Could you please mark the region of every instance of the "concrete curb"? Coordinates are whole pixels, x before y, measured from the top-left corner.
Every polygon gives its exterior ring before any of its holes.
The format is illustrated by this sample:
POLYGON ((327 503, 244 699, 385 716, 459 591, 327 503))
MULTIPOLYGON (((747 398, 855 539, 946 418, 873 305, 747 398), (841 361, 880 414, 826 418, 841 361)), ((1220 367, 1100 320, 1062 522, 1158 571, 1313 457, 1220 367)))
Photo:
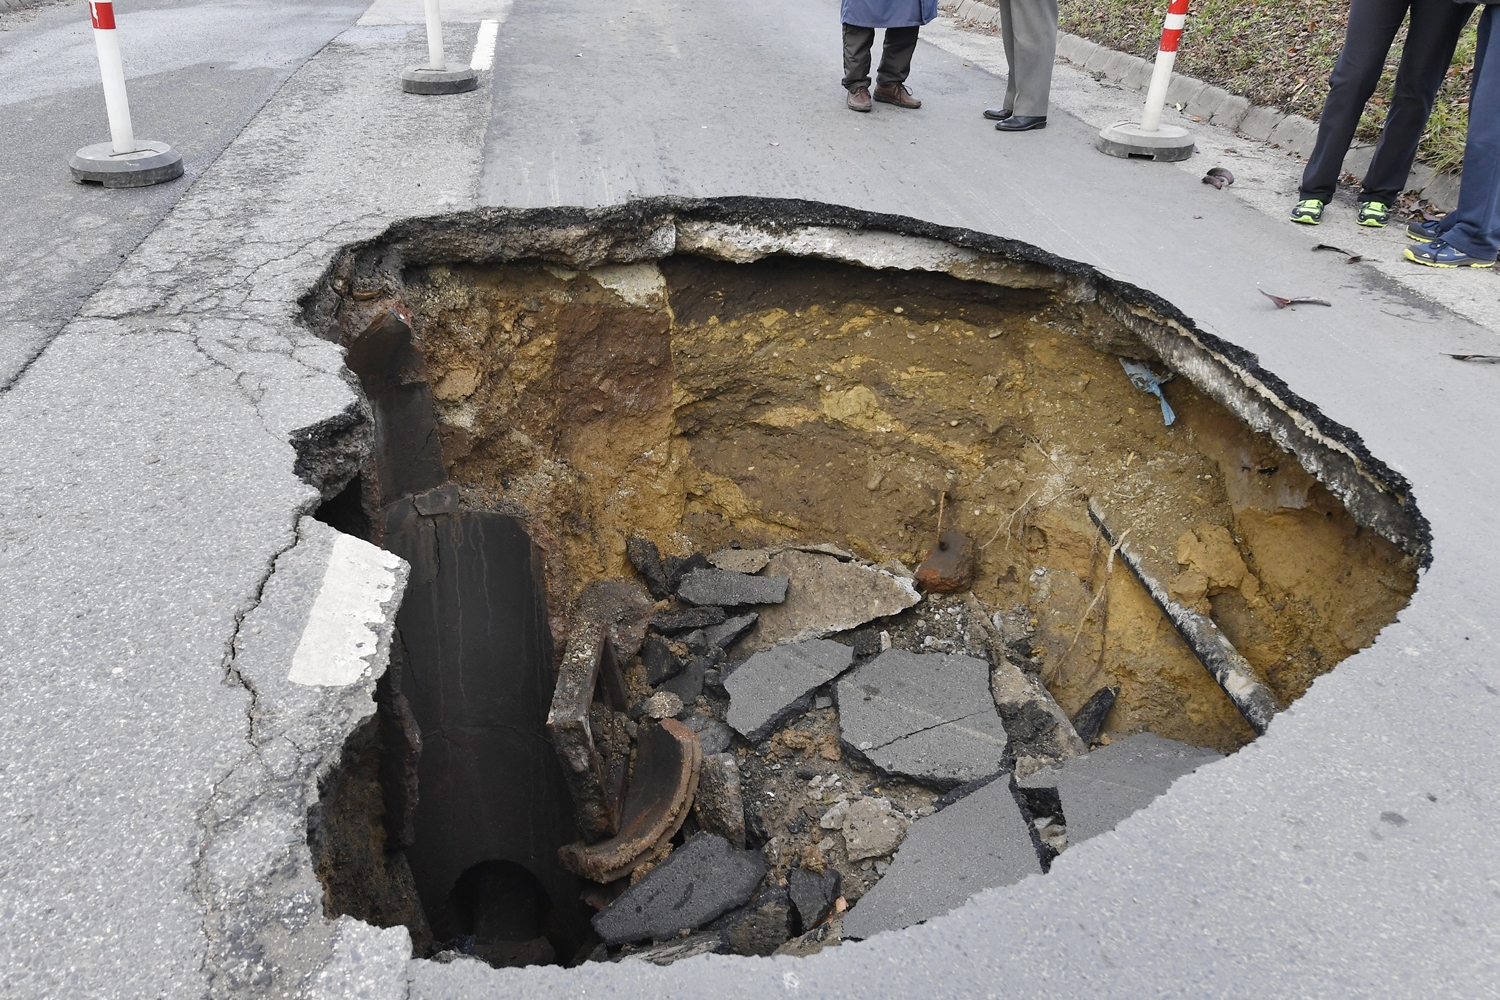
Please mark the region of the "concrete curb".
MULTIPOLYGON (((1305 159, 1311 153, 1316 140, 1318 124, 1300 115, 1286 114, 1272 107, 1253 105, 1245 98, 1199 80, 1174 73, 1166 100, 1185 114, 1217 126, 1230 127, 1246 138, 1268 143, 1305 159)), ((1056 57, 1110 82, 1144 92, 1149 84, 1153 61, 1115 50, 1076 35, 1059 31, 1056 57)), ((1415 164, 1408 178, 1407 189, 1416 191, 1442 211, 1451 211, 1456 205, 1462 174, 1441 173, 1421 163, 1415 164)), ((939 6, 967 24, 999 30, 999 10, 980 0, 943 0, 939 6)), ((1346 155, 1342 170, 1361 178, 1373 158, 1374 144, 1356 144, 1346 155)))

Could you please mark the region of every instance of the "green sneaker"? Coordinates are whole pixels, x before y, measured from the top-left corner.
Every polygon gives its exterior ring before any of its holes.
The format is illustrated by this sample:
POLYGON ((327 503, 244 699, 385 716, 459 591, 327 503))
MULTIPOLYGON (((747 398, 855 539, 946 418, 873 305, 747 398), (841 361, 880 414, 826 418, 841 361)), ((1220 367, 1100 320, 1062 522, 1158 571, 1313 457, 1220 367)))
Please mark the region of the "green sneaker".
POLYGON ((1290 220, 1297 223, 1312 225, 1320 224, 1324 208, 1326 203, 1318 199, 1304 199, 1297 203, 1290 216, 1290 220))
POLYGON ((1390 207, 1385 203, 1377 201, 1367 201, 1362 203, 1357 218, 1358 225, 1366 227, 1379 228, 1384 228, 1389 220, 1390 212, 1390 207))

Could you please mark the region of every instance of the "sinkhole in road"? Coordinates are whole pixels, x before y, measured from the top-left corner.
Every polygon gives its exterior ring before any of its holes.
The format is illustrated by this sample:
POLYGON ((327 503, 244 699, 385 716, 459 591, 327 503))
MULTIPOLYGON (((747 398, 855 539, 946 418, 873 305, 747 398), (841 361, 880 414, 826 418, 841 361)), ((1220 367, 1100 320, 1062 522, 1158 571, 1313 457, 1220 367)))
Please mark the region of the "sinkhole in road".
POLYGON ((1098 831, 1068 821, 1069 767, 1146 789, 1137 772, 1173 778, 1256 737, 1237 683, 1284 707, 1393 620, 1414 591, 1425 531, 1398 478, 1247 358, 1193 330, 1149 297, 1004 246, 954 248, 931 236, 776 223, 695 221, 679 211, 642 230, 639 218, 508 227, 487 248, 422 231, 346 254, 308 303, 308 317, 344 343, 373 413, 374 448, 362 471, 319 516, 403 555, 414 567, 376 717, 352 737, 309 825, 328 912, 411 929, 416 955, 510 966, 723 952, 799 954, 941 913, 978 889, 1044 871, 1066 846, 1098 831), (990 846, 967 884, 924 886, 919 859, 965 842, 963 826, 1013 820, 1021 858, 990 846), (559 676, 581 670, 581 743, 570 762, 559 676), (652 916, 683 890, 703 904, 697 916, 652 916), (1237 657, 1233 683, 1213 674, 1213 643, 1237 657), (825 673, 793 684, 789 649, 825 673))

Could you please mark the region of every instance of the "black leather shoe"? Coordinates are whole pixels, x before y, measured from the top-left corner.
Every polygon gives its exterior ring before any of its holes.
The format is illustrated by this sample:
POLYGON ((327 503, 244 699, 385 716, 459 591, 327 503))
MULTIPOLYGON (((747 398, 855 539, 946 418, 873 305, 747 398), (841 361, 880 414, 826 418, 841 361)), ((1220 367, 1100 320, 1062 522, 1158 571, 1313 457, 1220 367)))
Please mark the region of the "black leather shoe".
POLYGON ((1009 118, 1013 115, 1010 109, 999 109, 992 108, 983 110, 983 117, 993 121, 1001 121, 1009 118))
POLYGON ((1046 116, 1026 116, 1013 115, 1000 121, 995 126, 998 131, 1017 132, 1032 130, 1045 129, 1047 122, 1046 116))

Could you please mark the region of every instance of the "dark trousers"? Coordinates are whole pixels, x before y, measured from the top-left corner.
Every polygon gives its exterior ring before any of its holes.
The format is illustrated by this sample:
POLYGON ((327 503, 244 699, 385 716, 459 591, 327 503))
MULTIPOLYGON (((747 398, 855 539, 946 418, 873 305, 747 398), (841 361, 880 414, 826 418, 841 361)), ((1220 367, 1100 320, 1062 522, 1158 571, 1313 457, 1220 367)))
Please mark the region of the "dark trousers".
MULTIPOLYGON (((910 74, 911 62, 918 40, 919 26, 886 28, 877 79, 880 87, 904 83, 910 74)), ((871 52, 875 37, 876 28, 846 24, 843 28, 844 87, 849 90, 870 86, 871 52)))
POLYGON ((1472 257, 1494 261, 1500 248, 1500 24, 1500 6, 1484 6, 1479 25, 1463 171, 1457 208, 1444 217, 1440 226, 1441 239, 1472 257))
POLYGON ((1408 36, 1396 76, 1390 108, 1360 195, 1362 201, 1393 202, 1404 188, 1438 90, 1451 63, 1459 35, 1474 9, 1472 5, 1451 0, 1353 0, 1350 10, 1346 40, 1329 81, 1330 90, 1321 115, 1316 145, 1302 177, 1300 197, 1331 201, 1365 104, 1376 89, 1391 43, 1409 9, 1411 21, 1408 36))

